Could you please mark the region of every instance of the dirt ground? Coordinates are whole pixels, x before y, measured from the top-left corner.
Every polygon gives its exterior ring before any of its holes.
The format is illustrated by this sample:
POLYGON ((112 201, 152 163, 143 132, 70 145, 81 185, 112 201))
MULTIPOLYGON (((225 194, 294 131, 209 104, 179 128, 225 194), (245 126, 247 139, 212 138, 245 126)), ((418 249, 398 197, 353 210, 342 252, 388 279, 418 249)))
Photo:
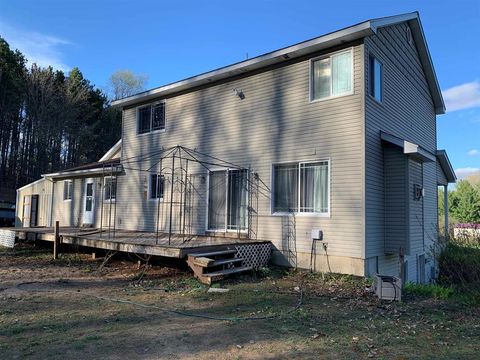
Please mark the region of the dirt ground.
POLYGON ((0 248, 0 359, 213 359, 333 359, 344 358, 405 359, 414 358, 437 359, 477 359, 480 352, 480 309, 451 302, 406 296, 404 303, 379 302, 369 291, 367 280, 344 276, 326 276, 282 269, 265 270, 253 276, 247 276, 226 281, 216 286, 231 289, 226 293, 208 293, 208 288, 195 281, 186 269, 156 265, 138 268, 137 257, 115 257, 102 267, 103 258, 93 260, 89 254, 68 253, 53 262, 50 249, 25 245, 13 249, 0 248))

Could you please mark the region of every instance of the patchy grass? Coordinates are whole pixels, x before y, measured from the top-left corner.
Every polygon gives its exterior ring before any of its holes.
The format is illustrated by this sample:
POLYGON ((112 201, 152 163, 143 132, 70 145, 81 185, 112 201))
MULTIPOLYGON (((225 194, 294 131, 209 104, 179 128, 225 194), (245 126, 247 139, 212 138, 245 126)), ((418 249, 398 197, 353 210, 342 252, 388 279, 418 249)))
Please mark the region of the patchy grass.
POLYGON ((150 267, 140 281, 130 281, 138 271, 134 263, 115 260, 101 273, 96 272, 99 262, 82 259, 83 263, 66 266, 41 257, 30 263, 13 253, 1 258, 0 273, 3 289, 0 293, 0 358, 65 359, 116 359, 120 358, 263 359, 373 358, 386 359, 423 358, 429 359, 476 358, 480 350, 480 311, 478 307, 457 304, 454 297, 429 296, 444 291, 431 289, 426 293, 411 287, 407 303, 380 302, 368 291, 369 281, 351 276, 327 275, 273 268, 250 277, 232 279, 217 285, 231 290, 226 293, 207 293, 208 287, 197 283, 188 272, 157 267, 150 267), (230 321, 219 321, 178 315, 161 309, 176 309, 192 314, 234 318, 230 321), (272 316, 268 319, 243 321, 238 318, 272 316), (92 268, 92 274, 81 271, 86 263, 92 268), (294 310, 302 294, 302 306, 294 310), (108 299, 124 300, 131 303, 114 302, 108 299), (21 282, 33 282, 29 285, 17 286, 21 282), (20 272, 10 272, 15 268, 22 268, 20 272))

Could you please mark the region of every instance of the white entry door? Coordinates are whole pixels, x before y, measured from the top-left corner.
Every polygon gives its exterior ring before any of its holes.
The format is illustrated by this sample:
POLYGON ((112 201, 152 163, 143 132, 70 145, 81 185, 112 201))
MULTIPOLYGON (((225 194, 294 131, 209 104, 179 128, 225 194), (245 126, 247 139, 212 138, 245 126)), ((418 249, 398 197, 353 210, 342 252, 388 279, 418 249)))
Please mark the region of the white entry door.
POLYGON ((94 219, 95 197, 95 183, 94 179, 87 179, 85 185, 84 198, 84 202, 83 223, 85 224, 89 224, 89 225, 93 224, 94 219))

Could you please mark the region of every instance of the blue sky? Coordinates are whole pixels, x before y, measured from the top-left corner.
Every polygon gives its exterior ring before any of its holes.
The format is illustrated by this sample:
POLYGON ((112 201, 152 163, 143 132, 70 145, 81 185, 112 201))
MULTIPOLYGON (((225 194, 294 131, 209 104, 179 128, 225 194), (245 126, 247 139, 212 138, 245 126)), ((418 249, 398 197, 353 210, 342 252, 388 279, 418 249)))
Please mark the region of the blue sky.
POLYGON ((224 0, 197 1, 69 0, 56 1, 0 0, 0 33, 14 48, 18 48, 31 60, 45 66, 50 64, 66 71, 76 66, 98 87, 104 88, 111 73, 119 69, 128 69, 148 76, 148 88, 154 87, 245 59, 247 54, 251 57, 372 18, 419 10, 439 81, 445 96, 448 114, 438 117, 438 147, 447 149, 454 167, 460 177, 480 169, 480 0, 442 1, 367 1, 261 1, 236 0, 228 2, 224 0))

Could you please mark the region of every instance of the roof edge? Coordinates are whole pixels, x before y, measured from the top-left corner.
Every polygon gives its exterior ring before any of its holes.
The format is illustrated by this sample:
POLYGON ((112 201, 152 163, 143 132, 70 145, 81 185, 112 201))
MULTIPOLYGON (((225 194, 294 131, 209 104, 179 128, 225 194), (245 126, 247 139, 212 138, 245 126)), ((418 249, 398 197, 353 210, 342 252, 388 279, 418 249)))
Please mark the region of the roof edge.
POLYGON ((288 60, 300 57, 307 54, 341 44, 345 42, 352 41, 374 34, 371 24, 371 19, 363 22, 292 45, 260 55, 256 57, 229 65, 181 80, 159 87, 136 94, 125 98, 112 101, 111 105, 115 107, 120 106, 128 106, 151 98, 176 92, 186 89, 207 84, 211 82, 228 78, 251 71, 288 60))
POLYGON ((45 179, 42 174, 42 177, 41 178, 37 180, 27 184, 15 190, 17 191, 17 192, 29 187, 30 186, 31 186, 45 180, 45 179))
POLYGON ((436 156, 441 167, 447 179, 448 183, 456 183, 457 177, 447 154, 446 150, 437 150, 436 155, 436 156))
POLYGON ((168 95, 221 80, 276 64, 351 41, 375 34, 379 28, 390 26, 405 22, 409 24, 419 55, 434 104, 435 114, 445 114, 446 108, 430 54, 418 11, 369 20, 289 46, 263 54, 253 58, 222 67, 155 88, 121 99, 113 101, 111 105, 115 107, 124 107, 151 100, 155 98, 168 95))
POLYGON ((109 160, 110 157, 121 148, 122 140, 121 138, 117 143, 108 150, 98 161, 99 162, 109 160))

